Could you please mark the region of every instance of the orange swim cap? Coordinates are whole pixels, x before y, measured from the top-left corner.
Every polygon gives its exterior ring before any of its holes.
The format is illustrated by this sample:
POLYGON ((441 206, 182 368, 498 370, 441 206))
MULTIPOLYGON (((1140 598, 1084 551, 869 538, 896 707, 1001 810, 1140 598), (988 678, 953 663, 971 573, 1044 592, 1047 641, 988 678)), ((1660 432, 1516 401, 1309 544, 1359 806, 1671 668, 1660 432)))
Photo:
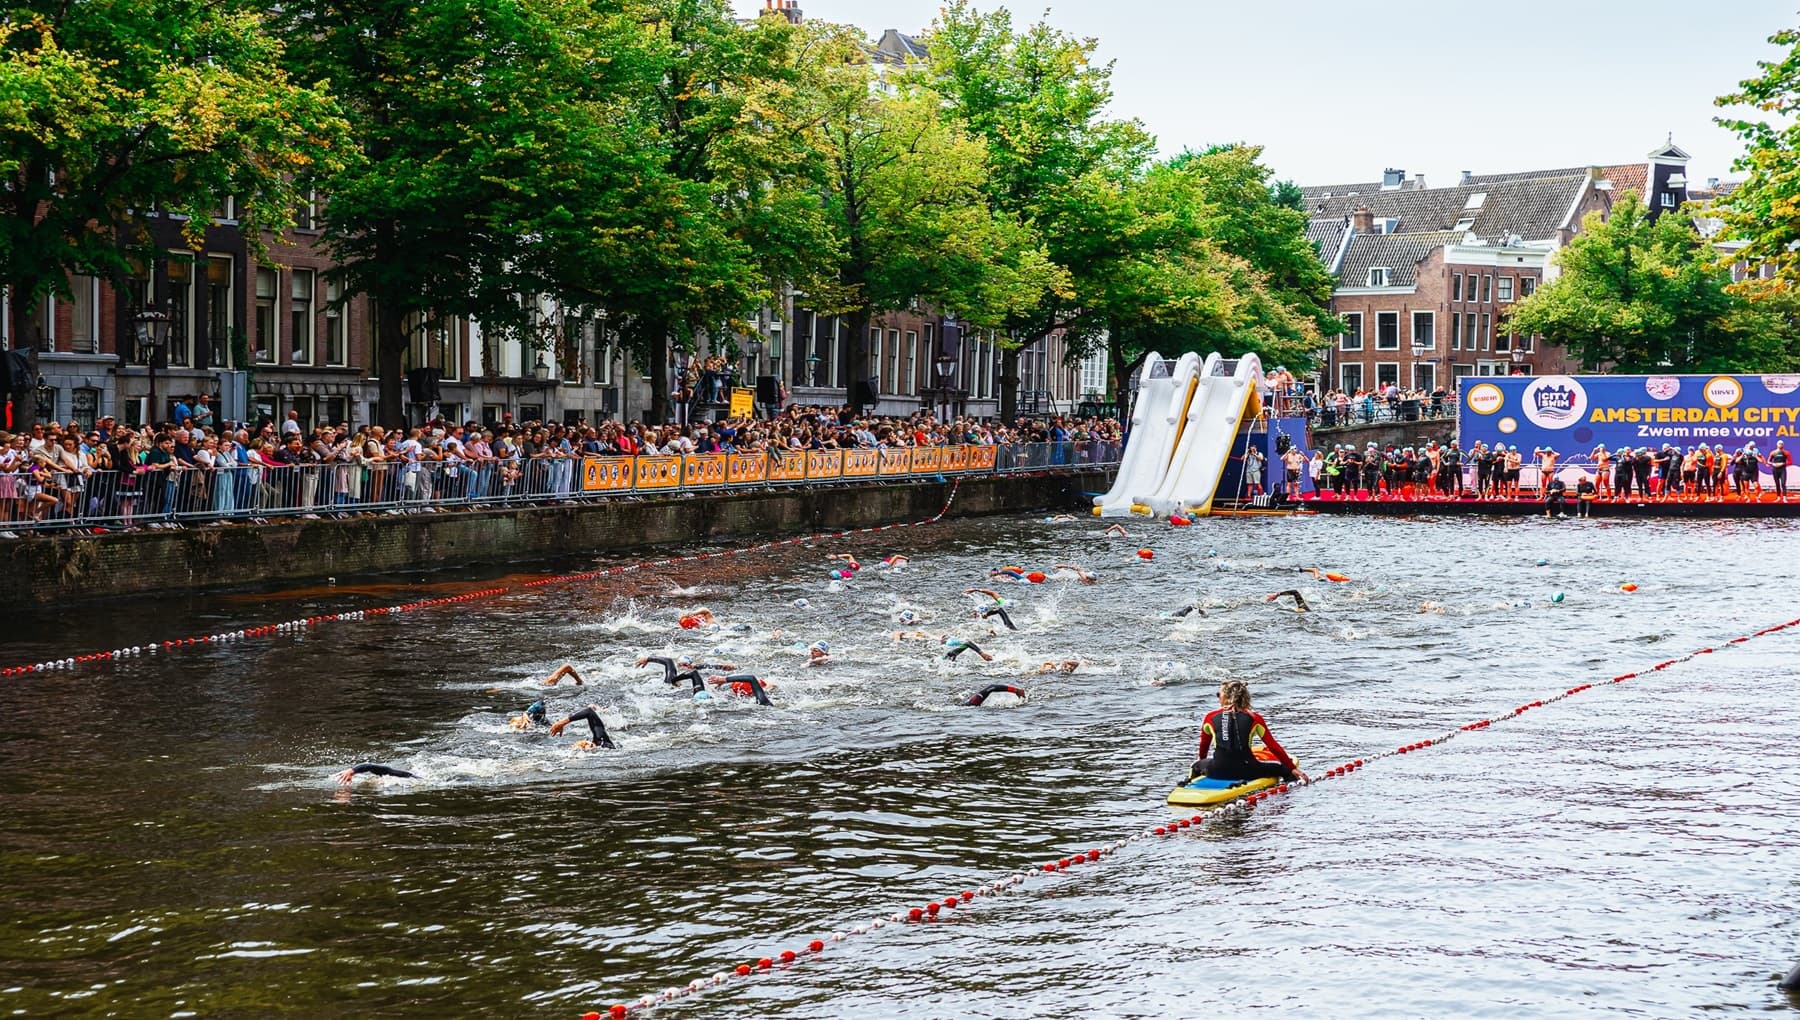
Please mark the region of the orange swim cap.
POLYGON ((1137 555, 1144 560, 1149 560, 1153 558, 1154 554, 1152 550, 1147 548, 1142 548, 1137 551, 1137 555))
POLYGON ((1025 575, 1026 579, 1032 583, 1043 583, 1046 579, 1046 575, 1040 571, 1033 571, 1025 575))

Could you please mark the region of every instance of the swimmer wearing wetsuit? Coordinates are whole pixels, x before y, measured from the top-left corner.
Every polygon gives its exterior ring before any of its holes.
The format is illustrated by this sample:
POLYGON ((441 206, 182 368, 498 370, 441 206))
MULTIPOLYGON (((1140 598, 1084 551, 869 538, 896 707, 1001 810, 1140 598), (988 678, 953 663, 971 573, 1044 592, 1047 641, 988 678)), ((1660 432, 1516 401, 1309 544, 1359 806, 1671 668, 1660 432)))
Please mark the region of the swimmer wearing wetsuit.
POLYGON ((1232 780, 1275 778, 1286 780, 1307 780, 1306 775, 1272 736, 1260 714, 1252 710, 1247 686, 1243 681, 1231 680, 1221 684, 1218 708, 1204 717, 1198 747, 1198 759, 1191 768, 1190 780, 1204 775, 1210 778, 1232 780), (1255 758, 1252 746, 1259 741, 1275 756, 1274 762, 1255 758))
POLYGON ((571 664, 565 663, 542 681, 542 685, 549 686, 555 686, 565 677, 571 678, 576 686, 584 685, 583 679, 571 664))
POLYGON ((1169 618, 1184 619, 1191 615, 1195 615, 1205 619, 1207 614, 1199 606, 1190 604, 1179 609, 1166 614, 1169 618))
POLYGON ((1293 597, 1295 611, 1299 613, 1309 612, 1309 607, 1302 594, 1296 589, 1290 589, 1271 594, 1266 597, 1266 602, 1273 602, 1283 597, 1293 597))
POLYGON ((765 685, 758 676, 751 674, 731 674, 733 675, 709 678, 708 682, 716 685, 726 685, 734 695, 753 697, 759 705, 774 707, 767 695, 765 685))
POLYGON ((989 578, 1004 577, 1013 581, 1019 581, 1024 579, 1026 572, 1023 568, 1009 565, 989 571, 989 578))
POLYGON ((973 651, 985 661, 992 661, 993 656, 981 649, 974 643, 958 637, 947 636, 942 639, 944 647, 947 649, 945 659, 953 661, 966 651, 973 651))
POLYGON ((421 778, 411 772, 376 763, 359 763, 338 773, 335 778, 340 785, 349 785, 357 775, 413 779, 421 778))
POLYGON ((1310 573, 1316 581, 1342 583, 1351 580, 1348 576, 1333 572, 1326 571, 1316 567, 1301 568, 1302 572, 1310 573))
POLYGON ((984 619, 991 619, 997 616, 1008 630, 1016 631, 1018 628, 1014 625, 1005 609, 997 604, 980 611, 979 616, 984 619))
POLYGON ((662 666, 665 672, 665 682, 672 686, 677 686, 684 681, 690 682, 695 692, 704 692, 701 670, 720 670, 731 671, 739 668, 734 664, 727 663, 707 664, 695 664, 686 655, 673 659, 662 656, 642 656, 634 664, 639 667, 653 664, 662 666))
POLYGON ((1021 700, 1025 700, 1027 696, 1025 690, 1010 684, 993 684, 981 690, 969 698, 964 704, 969 707, 981 707, 989 697, 995 694, 1011 694, 1016 696, 1021 700))
POLYGON ((560 736, 566 726, 575 721, 585 720, 590 728, 591 739, 587 741, 578 741, 575 747, 579 750, 587 750, 597 748, 615 749, 595 706, 590 706, 568 716, 551 726, 550 731, 551 736, 560 736))
POLYGON ((1078 566, 1067 564, 1054 564, 1053 569, 1070 571, 1076 574, 1080 584, 1097 584, 1097 578, 1092 574, 1078 566))
POLYGON ((516 730, 528 730, 545 724, 547 720, 547 710, 542 700, 532 702, 522 714, 511 717, 508 721, 509 728, 516 730))

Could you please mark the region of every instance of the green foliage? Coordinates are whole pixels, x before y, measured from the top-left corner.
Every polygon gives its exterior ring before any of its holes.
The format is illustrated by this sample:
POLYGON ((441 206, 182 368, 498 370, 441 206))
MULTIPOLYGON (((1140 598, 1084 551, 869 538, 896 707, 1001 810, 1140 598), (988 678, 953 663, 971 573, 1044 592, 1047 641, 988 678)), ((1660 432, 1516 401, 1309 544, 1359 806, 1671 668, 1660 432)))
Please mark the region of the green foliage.
POLYGON ((1576 238, 1555 256, 1562 275, 1514 308, 1507 328, 1524 333, 1538 333, 1567 346, 1587 370, 1604 369, 1629 373, 1670 373, 1786 372, 1800 366, 1800 332, 1796 331, 1795 301, 1781 293, 1748 296, 1731 293, 1729 271, 1718 264, 1717 255, 1685 216, 1669 214, 1654 218, 1635 193, 1627 191, 1604 220, 1596 213, 1589 214, 1576 238))
POLYGON ((190 0, 150 0, 127 4, 16 0, 0 17, 0 177, 6 208, 0 215, 0 283, 12 288, 15 312, 29 311, 44 294, 66 293, 69 271, 116 277, 128 268, 128 248, 145 244, 144 213, 151 210, 182 214, 196 246, 213 208, 229 195, 238 198, 240 220, 253 247, 261 245, 261 232, 291 225, 298 184, 338 170, 344 123, 327 92, 293 83, 281 67, 282 49, 256 8, 235 2, 197 3, 190 0))
POLYGON ((1720 107, 1748 107, 1757 113, 1772 115, 1776 121, 1731 117, 1718 118, 1718 123, 1739 135, 1747 149, 1735 166, 1749 172, 1745 181, 1714 205, 1715 212, 1725 221, 1726 236, 1747 243, 1732 256, 1757 265, 1774 266, 1774 280, 1748 280, 1740 289, 1767 292, 1791 290, 1800 277, 1800 122, 1794 118, 1800 111, 1800 30, 1787 29, 1770 36, 1768 42, 1789 50, 1780 60, 1757 62, 1762 74, 1741 83, 1738 91, 1715 100, 1720 107))

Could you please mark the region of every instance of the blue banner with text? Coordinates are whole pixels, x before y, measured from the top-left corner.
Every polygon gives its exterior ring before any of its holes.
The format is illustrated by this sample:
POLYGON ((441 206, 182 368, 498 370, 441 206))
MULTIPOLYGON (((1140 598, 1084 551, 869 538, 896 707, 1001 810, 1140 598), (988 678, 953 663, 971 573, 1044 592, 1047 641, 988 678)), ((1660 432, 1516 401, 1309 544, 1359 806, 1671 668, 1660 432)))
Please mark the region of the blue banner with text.
POLYGON ((1466 377, 1460 380, 1460 438, 1465 448, 1481 441, 1531 448, 1550 447, 1565 455, 1584 453, 1602 445, 1612 449, 1673 445, 1685 450, 1700 444, 1719 445, 1733 452, 1751 443, 1764 453, 1785 439, 1800 439, 1800 375, 1669 375, 1665 376, 1546 376, 1466 377))

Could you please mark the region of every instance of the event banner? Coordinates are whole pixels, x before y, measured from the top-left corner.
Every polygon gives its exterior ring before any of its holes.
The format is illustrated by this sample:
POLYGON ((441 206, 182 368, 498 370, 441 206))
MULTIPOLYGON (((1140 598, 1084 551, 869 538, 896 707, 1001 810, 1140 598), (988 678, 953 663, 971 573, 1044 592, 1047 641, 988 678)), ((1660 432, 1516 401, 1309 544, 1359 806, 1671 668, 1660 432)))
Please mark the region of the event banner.
POLYGON ((1800 375, 1749 375, 1585 376, 1463 377, 1460 382, 1459 438, 1466 449, 1478 441, 1516 445, 1527 451, 1535 447, 1551 447, 1566 456, 1585 453, 1603 444, 1609 449, 1674 446, 1684 449, 1703 443, 1734 451, 1753 442, 1765 454, 1780 440, 1797 440, 1786 445, 1800 449, 1800 375))

